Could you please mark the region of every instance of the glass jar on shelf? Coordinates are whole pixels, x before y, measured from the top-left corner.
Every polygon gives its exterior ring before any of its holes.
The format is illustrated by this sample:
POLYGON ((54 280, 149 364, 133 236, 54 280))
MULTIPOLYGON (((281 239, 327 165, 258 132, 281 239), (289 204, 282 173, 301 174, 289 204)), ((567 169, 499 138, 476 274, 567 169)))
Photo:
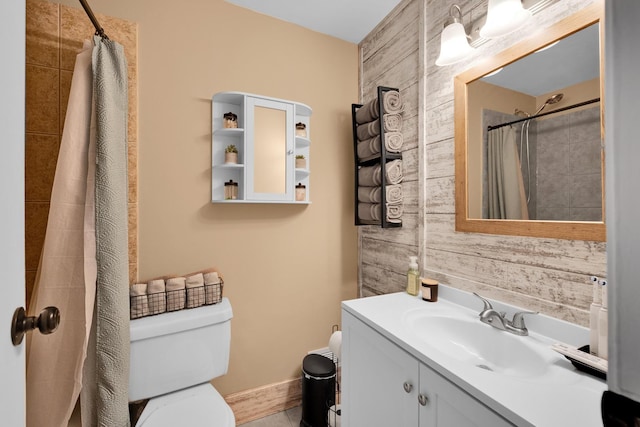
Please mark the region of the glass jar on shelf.
POLYGON ((296 128, 295 135, 299 137, 303 137, 306 138, 307 136, 307 132, 305 123, 299 122, 297 123, 296 124, 296 128))
POLYGON ((298 201, 306 201, 306 186, 300 183, 295 187, 295 200, 298 201))
POLYGON ((223 128, 238 128, 237 115, 231 112, 230 112, 223 114, 223 128))
POLYGON ((224 183, 224 196, 225 200, 236 200, 238 196, 238 183, 233 181, 234 180, 228 180, 230 181, 224 183))

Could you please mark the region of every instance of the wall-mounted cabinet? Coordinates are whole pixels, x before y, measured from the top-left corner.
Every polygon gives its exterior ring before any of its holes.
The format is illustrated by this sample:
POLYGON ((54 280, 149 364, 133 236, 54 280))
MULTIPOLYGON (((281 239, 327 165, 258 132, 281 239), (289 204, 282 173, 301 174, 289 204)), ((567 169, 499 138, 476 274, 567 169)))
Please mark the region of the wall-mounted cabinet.
POLYGON ((311 108, 300 103, 238 92, 221 92, 212 97, 212 203, 281 203, 308 204, 310 189, 310 141, 309 137, 311 108), (225 153, 230 146, 235 146, 237 153, 236 164, 225 160, 225 153), (225 184, 237 184, 237 195, 233 199, 225 191, 225 184), (305 160, 304 165, 296 165, 296 158, 303 156, 305 160), (234 120, 225 119, 225 115, 236 118, 234 120))

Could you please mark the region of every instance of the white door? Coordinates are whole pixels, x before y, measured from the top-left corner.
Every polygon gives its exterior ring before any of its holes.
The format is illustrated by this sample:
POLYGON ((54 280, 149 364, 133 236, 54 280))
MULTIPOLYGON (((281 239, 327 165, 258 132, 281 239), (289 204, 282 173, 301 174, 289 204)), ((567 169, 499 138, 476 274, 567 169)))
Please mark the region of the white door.
POLYGON ((25 0, 0 1, 0 55, 2 62, 0 69, 0 138, 0 199, 0 270, 2 277, 0 303, 0 407, 1 424, 5 426, 18 427, 25 425, 25 346, 24 342, 18 347, 13 346, 10 336, 11 319, 16 308, 24 305, 25 300, 24 233, 24 157, 25 37, 25 0))

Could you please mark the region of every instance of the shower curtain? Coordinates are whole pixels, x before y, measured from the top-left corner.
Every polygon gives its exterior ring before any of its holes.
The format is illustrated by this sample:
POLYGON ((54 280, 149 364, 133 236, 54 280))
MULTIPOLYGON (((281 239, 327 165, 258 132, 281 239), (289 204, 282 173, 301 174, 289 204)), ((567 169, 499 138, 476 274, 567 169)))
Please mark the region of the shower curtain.
POLYGON ((488 132, 487 156, 488 196, 488 219, 506 219, 527 220, 529 217, 520 162, 518 155, 515 130, 510 126, 505 126, 488 132))
POLYGON ((61 323, 58 331, 51 335, 31 334, 28 351, 27 370, 27 426, 66 426, 80 393, 83 426, 128 426, 129 330, 128 295, 127 138, 128 93, 127 67, 122 46, 115 42, 95 37, 93 48, 88 41, 76 61, 64 129, 52 193, 48 224, 31 306, 38 312, 45 304, 59 306, 61 313, 61 323))

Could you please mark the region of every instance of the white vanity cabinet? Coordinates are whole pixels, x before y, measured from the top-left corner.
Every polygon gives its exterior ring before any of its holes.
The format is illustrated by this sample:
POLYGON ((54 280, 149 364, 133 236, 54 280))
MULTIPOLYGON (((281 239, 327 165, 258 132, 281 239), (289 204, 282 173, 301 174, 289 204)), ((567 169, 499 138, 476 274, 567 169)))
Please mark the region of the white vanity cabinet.
POLYGON ((513 425, 391 341, 343 309, 342 322, 343 333, 342 352, 342 426, 347 427, 433 427, 489 426, 496 427, 513 425))
POLYGON ((311 108, 300 103, 239 92, 223 92, 213 95, 212 103, 212 203, 288 203, 309 204, 309 165, 310 145, 309 132, 311 108), (225 163, 225 148, 234 144, 238 152, 237 163, 225 163), (231 199, 225 196, 225 184, 230 181, 237 184, 237 198, 231 199), (226 128, 224 118, 228 112, 237 115, 237 128, 226 128), (306 164, 305 168, 296 168, 295 156, 304 156, 306 164), (305 186, 304 197, 300 200, 296 196, 296 186, 305 186), (298 123, 303 123, 305 135, 296 135, 296 127, 298 123))

